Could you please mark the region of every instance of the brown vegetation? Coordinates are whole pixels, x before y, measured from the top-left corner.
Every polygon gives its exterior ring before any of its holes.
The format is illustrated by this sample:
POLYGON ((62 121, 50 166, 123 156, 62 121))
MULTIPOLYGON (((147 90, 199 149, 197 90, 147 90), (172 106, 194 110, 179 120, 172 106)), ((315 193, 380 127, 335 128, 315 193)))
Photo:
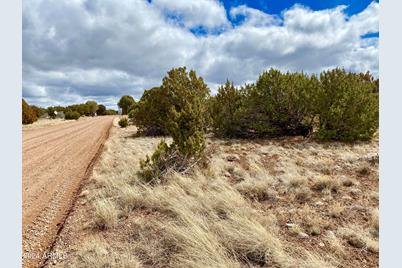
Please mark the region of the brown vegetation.
POLYGON ((338 143, 319 143, 295 137, 275 140, 256 140, 252 141, 207 139, 207 146, 213 150, 211 165, 205 168, 198 168, 187 174, 169 173, 169 179, 157 184, 148 184, 138 177, 139 160, 154 150, 160 139, 153 137, 134 137, 137 129, 129 125, 127 129, 115 128, 91 180, 84 190, 86 194, 79 198, 75 210, 70 216, 53 251, 69 253, 67 259, 53 262, 57 267, 89 267, 229 267, 378 267, 378 164, 369 162, 378 152, 378 141, 357 143, 353 145, 338 143), (362 174, 359 169, 367 164, 371 172, 362 174))

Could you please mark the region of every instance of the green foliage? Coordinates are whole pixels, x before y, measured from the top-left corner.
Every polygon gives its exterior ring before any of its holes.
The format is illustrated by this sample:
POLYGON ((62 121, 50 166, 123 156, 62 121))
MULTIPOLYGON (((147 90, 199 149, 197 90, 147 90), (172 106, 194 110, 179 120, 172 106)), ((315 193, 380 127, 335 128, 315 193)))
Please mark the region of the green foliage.
POLYGON ((118 106, 122 109, 122 113, 123 115, 127 115, 129 111, 129 110, 135 103, 135 101, 132 96, 127 95, 123 95, 125 96, 122 96, 118 103, 118 106))
POLYGON ((188 74, 185 67, 172 69, 164 79, 161 88, 166 93, 169 106, 166 126, 169 134, 172 136, 173 140, 172 146, 176 148, 183 157, 186 158, 200 155, 205 148, 205 142, 204 131, 206 123, 207 108, 206 101, 209 94, 209 90, 201 77, 197 77, 196 73, 192 69, 188 74))
POLYGON ((126 117, 122 117, 118 122, 119 126, 122 128, 126 128, 128 125, 128 119, 126 117))
POLYGON ((251 88, 246 101, 246 114, 250 117, 251 129, 263 135, 273 136, 292 135, 307 135, 312 129, 312 125, 314 117, 315 101, 319 86, 318 79, 314 76, 308 76, 302 73, 289 73, 283 74, 277 70, 271 69, 267 72, 264 72, 258 79, 255 87, 251 88))
POLYGON ((97 110, 98 110, 98 105, 96 101, 87 101, 85 104, 87 107, 88 114, 87 115, 93 116, 95 115, 97 110))
POLYGON ((98 110, 97 108, 96 114, 100 116, 106 115, 106 109, 105 105, 100 104, 99 106, 98 104, 98 110))
POLYGON ((129 112, 129 117, 138 128, 140 132, 146 135, 156 136, 159 135, 167 135, 168 133, 166 125, 169 105, 166 92, 160 87, 154 87, 153 89, 145 90, 140 100, 134 108, 129 112))
POLYGON ((66 111, 65 114, 65 119, 68 120, 77 120, 79 119, 81 115, 76 111, 66 111))
POLYGON ((378 116, 379 110, 378 97, 375 82, 363 78, 359 75, 348 73, 341 69, 334 69, 334 70, 323 72, 320 76, 320 91, 318 97, 319 126, 316 135, 317 138, 325 140, 339 140, 343 141, 366 140, 371 138, 378 128, 378 116))
POLYGON ((158 145, 151 157, 147 155, 145 160, 140 160, 140 170, 141 168, 140 176, 148 183, 158 179, 174 164, 174 158, 171 157, 171 152, 172 150, 163 139, 158 145))
POLYGON ((212 120, 212 126, 213 130, 216 135, 221 136, 232 137, 239 136, 241 132, 240 127, 240 122, 238 114, 240 110, 244 96, 241 91, 235 88, 232 82, 228 81, 224 85, 219 87, 218 90, 217 95, 211 98, 209 108, 210 116, 212 120))
POLYGON ((39 118, 45 114, 46 113, 46 109, 44 108, 33 105, 30 105, 30 106, 34 112, 37 118, 39 118))
POLYGON ((157 179, 169 168, 178 171, 182 171, 190 163, 202 158, 205 147, 205 141, 204 132, 207 119, 207 98, 209 94, 209 90, 201 77, 198 77, 194 71, 187 72, 185 67, 172 69, 164 79, 161 88, 161 95, 167 99, 162 102, 166 104, 166 129, 173 139, 172 145, 168 146, 164 141, 159 145, 152 157, 140 162, 141 166, 141 170, 140 175, 147 179, 157 179))
POLYGON ((22 123, 25 124, 31 124, 37 120, 37 117, 35 112, 23 98, 22 100, 22 123))
POLYGON ((111 109, 107 109, 105 112, 105 115, 116 115, 119 113, 115 110, 111 109))
POLYGON ((378 104, 379 80, 373 78, 370 73, 361 74, 348 73, 340 69, 323 72, 318 79, 315 75, 309 76, 302 73, 282 73, 277 70, 272 69, 261 74, 256 83, 237 89, 228 80, 224 86, 219 87, 217 95, 211 99, 209 107, 212 120, 212 129, 216 135, 230 137, 250 137, 296 135, 308 136, 316 129, 315 137, 325 140, 340 140, 349 141, 370 139, 378 127, 378 104))
POLYGON ((47 110, 47 112, 50 118, 52 119, 56 118, 56 111, 54 107, 48 107, 47 110))

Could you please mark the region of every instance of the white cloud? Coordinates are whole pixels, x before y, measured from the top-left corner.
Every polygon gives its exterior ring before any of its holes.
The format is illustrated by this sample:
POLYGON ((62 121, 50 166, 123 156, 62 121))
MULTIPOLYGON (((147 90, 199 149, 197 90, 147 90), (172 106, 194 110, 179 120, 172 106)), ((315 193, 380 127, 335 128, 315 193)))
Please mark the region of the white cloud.
POLYGON ((138 99, 144 89, 160 84, 162 78, 170 68, 184 65, 197 71, 213 89, 228 78, 238 84, 255 80, 264 69, 275 67, 284 70, 315 72, 339 66, 354 71, 371 71, 378 75, 378 38, 361 38, 365 34, 378 31, 378 3, 373 3, 360 13, 350 17, 345 14, 343 5, 332 9, 316 11, 297 5, 282 12, 282 17, 275 16, 244 6, 230 9, 230 17, 244 16, 244 20, 237 26, 230 26, 223 6, 215 1, 175 1, 155 0, 151 3, 141 0, 124 0, 120 1, 100 0, 53 1, 49 0, 24 0, 23 5, 23 95, 30 102, 43 105, 71 103, 92 98, 112 104, 123 94, 130 94, 138 99), (211 30, 221 28, 223 32, 196 36, 188 28, 201 26, 211 30), (170 12, 175 12, 183 19, 184 27, 170 22, 167 18, 170 12))
POLYGON ((204 27, 210 30, 218 28, 227 28, 230 24, 226 17, 226 12, 224 7, 219 1, 215 0, 199 0, 195 1, 181 0, 153 0, 152 3, 154 6, 171 15, 177 16, 182 18, 184 24, 187 28, 191 28, 195 27, 200 26, 204 27))

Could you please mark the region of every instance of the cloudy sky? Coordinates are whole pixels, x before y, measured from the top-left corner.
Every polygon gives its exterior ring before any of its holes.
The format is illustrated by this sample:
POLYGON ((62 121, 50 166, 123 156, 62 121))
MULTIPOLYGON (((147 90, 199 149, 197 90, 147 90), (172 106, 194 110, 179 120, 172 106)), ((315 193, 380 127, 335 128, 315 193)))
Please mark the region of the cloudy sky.
POLYGON ((184 66, 194 69, 202 76, 213 91, 228 78, 239 85, 256 79, 262 71, 271 67, 293 71, 303 71, 311 73, 339 66, 351 71, 369 71, 378 76, 379 33, 379 2, 348 0, 350 1, 332 0, 299 1, 281 0, 252 1, 246 0, 113 0, 23 0, 22 24, 23 50, 23 76, 22 93, 29 103, 44 106, 73 104, 93 99, 112 108, 116 108, 116 102, 121 95, 128 94, 139 100, 144 89, 159 85, 166 72, 173 67, 184 66))

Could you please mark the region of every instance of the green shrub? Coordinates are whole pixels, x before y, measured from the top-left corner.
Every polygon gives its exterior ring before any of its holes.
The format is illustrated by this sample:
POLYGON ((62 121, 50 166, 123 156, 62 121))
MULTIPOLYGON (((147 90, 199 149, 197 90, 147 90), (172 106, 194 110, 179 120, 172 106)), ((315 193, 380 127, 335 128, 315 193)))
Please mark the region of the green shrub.
POLYGON ((73 111, 66 111, 65 114, 65 119, 68 120, 78 120, 80 117, 81 116, 79 112, 73 111))
POLYGON ((188 74, 185 67, 172 69, 164 79, 161 88, 166 96, 167 113, 166 124, 167 131, 172 137, 173 141, 171 145, 167 146, 165 142, 162 142, 152 156, 141 162, 141 170, 140 175, 148 180, 151 177, 157 179, 169 168, 179 171, 183 171, 188 164, 195 162, 202 158, 205 147, 205 139, 204 134, 207 117, 207 107, 206 102, 209 94, 209 90, 201 77, 197 77, 196 73, 192 70, 188 74))
POLYGON ((125 117, 121 118, 118 122, 119 126, 122 128, 126 128, 128 125, 128 119, 125 117))
POLYGON ((264 72, 258 79, 256 85, 249 90, 245 106, 245 114, 250 125, 250 129, 259 136, 306 135, 310 133, 313 125, 315 106, 315 101, 319 85, 318 79, 314 76, 308 76, 302 73, 289 73, 283 74, 277 70, 271 69, 267 72, 264 72))
POLYGON ((96 101, 88 101, 84 104, 86 105, 88 110, 88 114, 85 115, 91 116, 95 116, 96 112, 98 109, 98 105, 96 101))
POLYGON ((55 119, 56 117, 56 111, 54 107, 48 107, 47 110, 48 115, 51 119, 55 119))
POLYGON ((105 112, 105 115, 116 115, 119 113, 115 110, 111 109, 107 109, 105 112))
POLYGON ((242 101, 244 101, 244 94, 239 90, 234 87, 232 82, 227 81, 224 85, 219 87, 218 90, 217 95, 210 99, 210 105, 209 110, 212 121, 211 125, 214 133, 219 136, 232 137, 241 136, 241 123, 238 113, 240 110, 242 105, 242 101))
POLYGON ((128 95, 125 95, 121 97, 118 103, 118 107, 122 109, 122 113, 123 115, 127 115, 129 111, 130 107, 132 107, 135 103, 135 101, 133 97, 128 95))
POLYGON ((129 117, 138 128, 139 132, 140 132, 146 135, 154 136, 163 135, 167 135, 168 133, 166 125, 169 106, 167 96, 161 87, 155 87, 149 90, 145 90, 140 100, 137 104, 136 107, 131 110, 129 114, 129 117))
POLYGON ((23 98, 22 100, 22 123, 25 124, 31 124, 37 120, 37 117, 35 112, 23 98))
POLYGON ((162 177, 167 170, 168 170, 170 166, 173 166, 176 159, 171 154, 172 149, 168 146, 163 139, 158 145, 151 157, 147 155, 145 160, 140 160, 140 168, 141 170, 140 175, 145 181, 145 182, 149 183, 162 177))
POLYGON ((98 108, 96 112, 97 115, 100 116, 106 115, 106 109, 105 105, 101 104, 97 106, 99 107, 98 108))
POLYGON ((318 95, 318 103, 319 123, 318 130, 315 136, 320 139, 327 140, 339 140, 343 141, 366 140, 371 138, 378 128, 378 115, 379 111, 378 94, 375 89, 376 87, 375 82, 369 81, 354 73, 348 73, 341 69, 334 69, 334 70, 323 72, 320 76, 320 91, 318 95))
POLYGON ((167 127, 168 133, 172 136, 173 140, 172 146, 176 148, 183 157, 187 158, 200 155, 205 148, 205 140, 204 133, 207 117, 207 111, 206 100, 209 94, 209 90, 201 77, 197 77, 196 73, 192 69, 188 74, 185 67, 172 69, 164 79, 161 87, 166 93, 169 105, 167 117, 167 127))

